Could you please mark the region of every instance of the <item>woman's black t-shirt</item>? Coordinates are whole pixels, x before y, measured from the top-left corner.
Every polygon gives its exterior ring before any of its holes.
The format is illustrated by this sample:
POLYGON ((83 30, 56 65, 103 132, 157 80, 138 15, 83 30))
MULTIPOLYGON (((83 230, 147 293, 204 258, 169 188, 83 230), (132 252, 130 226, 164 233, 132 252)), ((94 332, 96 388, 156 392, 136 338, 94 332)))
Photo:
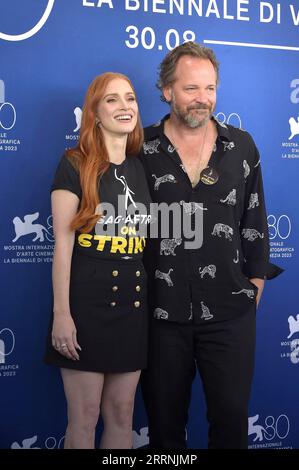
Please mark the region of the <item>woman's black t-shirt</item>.
MULTIPOLYGON (((99 187, 100 207, 98 213, 104 214, 90 233, 76 232, 74 248, 74 253, 79 253, 98 258, 125 260, 141 258, 146 242, 147 229, 150 222, 150 204, 151 200, 142 164, 136 157, 128 157, 119 165, 111 163, 108 169, 99 180, 99 187)), ((77 195, 81 202, 82 196, 82 191, 79 174, 69 159, 64 154, 58 166, 50 192, 61 189, 70 191, 77 195)))

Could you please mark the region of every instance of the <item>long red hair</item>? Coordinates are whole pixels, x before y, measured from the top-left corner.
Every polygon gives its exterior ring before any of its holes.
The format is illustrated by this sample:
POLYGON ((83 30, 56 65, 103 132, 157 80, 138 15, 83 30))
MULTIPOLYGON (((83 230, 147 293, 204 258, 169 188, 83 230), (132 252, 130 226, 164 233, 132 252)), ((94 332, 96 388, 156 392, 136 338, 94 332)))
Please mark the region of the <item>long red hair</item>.
MULTIPOLYGON (((94 213, 100 202, 99 195, 99 178, 106 172, 110 165, 108 153, 105 143, 104 136, 100 128, 96 123, 96 115, 98 104, 103 97, 108 84, 114 79, 119 78, 127 81, 134 91, 133 87, 128 77, 119 73, 108 72, 96 77, 90 85, 87 91, 83 108, 80 136, 78 144, 75 148, 66 151, 66 155, 74 166, 79 172, 82 191, 82 198, 78 212, 71 223, 71 229, 83 232, 90 232, 93 228, 101 215, 94 213)), ((126 155, 136 155, 139 151, 143 142, 143 131, 139 114, 138 121, 134 131, 128 135, 126 147, 126 155)))

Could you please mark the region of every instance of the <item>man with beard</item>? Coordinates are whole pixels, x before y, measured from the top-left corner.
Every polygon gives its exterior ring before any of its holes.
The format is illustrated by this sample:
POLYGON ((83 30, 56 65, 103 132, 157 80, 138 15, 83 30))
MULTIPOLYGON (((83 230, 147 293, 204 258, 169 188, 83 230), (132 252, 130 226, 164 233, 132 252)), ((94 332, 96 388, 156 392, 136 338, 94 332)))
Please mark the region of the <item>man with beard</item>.
POLYGON ((161 63, 158 87, 162 93, 162 99, 170 105, 170 114, 157 124, 145 129, 145 141, 141 157, 147 176, 153 201, 157 203, 179 204, 183 222, 186 215, 196 224, 196 212, 200 210, 203 217, 203 244, 199 247, 188 249, 184 232, 178 237, 173 234, 159 234, 159 238, 149 240, 146 263, 150 282, 149 301, 152 314, 150 333, 149 366, 142 379, 142 387, 149 423, 150 448, 176 449, 186 447, 186 429, 192 384, 197 369, 201 378, 206 399, 209 428, 209 448, 247 448, 248 422, 248 405, 254 366, 255 340, 255 314, 265 281, 278 275, 282 270, 269 263, 268 232, 259 155, 253 140, 247 132, 218 122, 214 115, 218 77, 218 64, 213 51, 189 41, 170 51, 161 63))

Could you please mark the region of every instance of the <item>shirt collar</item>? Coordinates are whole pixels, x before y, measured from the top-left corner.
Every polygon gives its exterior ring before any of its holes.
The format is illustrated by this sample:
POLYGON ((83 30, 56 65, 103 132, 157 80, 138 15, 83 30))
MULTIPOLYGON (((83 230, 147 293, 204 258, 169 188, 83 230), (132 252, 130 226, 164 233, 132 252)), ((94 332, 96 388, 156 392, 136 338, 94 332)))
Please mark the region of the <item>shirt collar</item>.
MULTIPOLYGON (((221 123, 214 115, 210 118, 215 122, 217 130, 217 139, 218 139, 222 142, 224 141, 229 142, 232 140, 230 136, 230 130, 228 126, 226 124, 222 123, 221 123)), ((157 137, 159 136, 160 138, 164 136, 164 124, 166 120, 170 118, 170 114, 166 114, 162 119, 152 126, 153 130, 153 132, 152 137, 157 137), (155 133, 154 129, 157 129, 155 133)))

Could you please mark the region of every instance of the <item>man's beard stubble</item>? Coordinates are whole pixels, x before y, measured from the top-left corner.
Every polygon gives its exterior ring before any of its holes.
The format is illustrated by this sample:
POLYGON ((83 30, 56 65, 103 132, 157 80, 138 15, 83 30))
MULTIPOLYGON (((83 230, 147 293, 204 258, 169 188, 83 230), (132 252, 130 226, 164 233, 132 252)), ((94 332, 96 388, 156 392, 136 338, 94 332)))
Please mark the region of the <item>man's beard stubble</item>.
POLYGON ((171 109, 173 112, 182 123, 188 127, 193 128, 199 128, 205 126, 209 121, 211 117, 213 112, 212 108, 206 105, 200 103, 187 107, 187 111, 184 112, 177 106, 174 94, 173 93, 171 103, 171 109), (194 116, 193 110, 197 110, 198 109, 202 109, 210 111, 207 116, 203 118, 198 117, 194 116))

